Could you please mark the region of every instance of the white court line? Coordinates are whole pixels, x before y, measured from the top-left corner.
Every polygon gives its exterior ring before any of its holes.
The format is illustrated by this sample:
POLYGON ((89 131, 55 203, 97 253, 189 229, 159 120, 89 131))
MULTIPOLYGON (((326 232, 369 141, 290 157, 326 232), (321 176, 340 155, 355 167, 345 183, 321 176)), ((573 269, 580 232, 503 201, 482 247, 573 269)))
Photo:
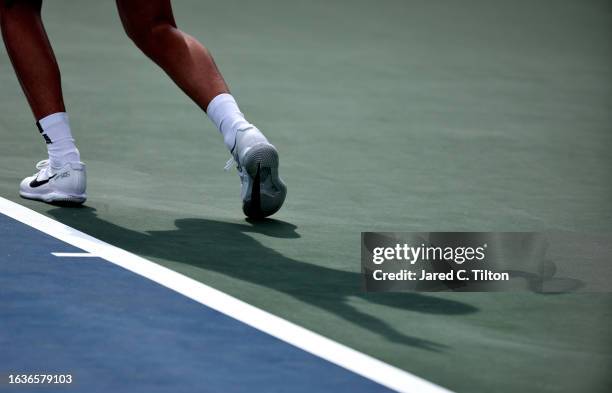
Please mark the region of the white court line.
POLYGON ((69 252, 71 253, 63 252, 51 252, 51 254, 57 257, 97 257, 99 256, 94 254, 88 253, 83 253, 69 252))
POLYGON ((0 197, 0 213, 1 213, 49 235, 158 283, 200 303, 308 352, 398 392, 427 393, 449 393, 450 391, 433 383, 350 348, 253 306, 195 280, 143 258, 97 239, 20 205, 0 197))

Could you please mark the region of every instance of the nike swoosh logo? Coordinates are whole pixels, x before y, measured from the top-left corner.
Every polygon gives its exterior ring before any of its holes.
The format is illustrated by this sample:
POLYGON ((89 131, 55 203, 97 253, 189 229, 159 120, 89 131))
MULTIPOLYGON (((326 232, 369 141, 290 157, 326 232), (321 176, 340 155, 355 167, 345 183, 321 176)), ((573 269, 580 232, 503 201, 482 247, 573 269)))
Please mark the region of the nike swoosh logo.
POLYGON ((32 180, 29 185, 33 188, 36 188, 47 183, 57 175, 58 174, 54 174, 54 175, 45 180, 41 181, 39 181, 36 179, 32 180))

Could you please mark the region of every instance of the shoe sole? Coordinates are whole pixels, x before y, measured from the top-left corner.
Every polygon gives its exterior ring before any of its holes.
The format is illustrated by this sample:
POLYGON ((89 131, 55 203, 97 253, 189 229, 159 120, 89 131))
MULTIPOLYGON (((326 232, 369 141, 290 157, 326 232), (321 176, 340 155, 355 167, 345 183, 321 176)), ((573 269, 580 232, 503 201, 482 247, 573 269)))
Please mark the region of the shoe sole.
POLYGON ((71 195, 58 192, 53 192, 42 195, 40 194, 32 194, 24 192, 20 192, 20 196, 26 199, 42 201, 47 203, 68 204, 74 204, 79 205, 85 202, 87 198, 86 195, 71 195))
POLYGON ((279 162, 278 152, 272 145, 265 143, 261 143, 250 148, 244 156, 242 165, 244 169, 253 180, 251 192, 246 195, 250 195, 250 199, 243 201, 243 211, 245 215, 251 218, 260 219, 276 213, 283 206, 287 191, 287 187, 279 176, 278 172, 279 162))

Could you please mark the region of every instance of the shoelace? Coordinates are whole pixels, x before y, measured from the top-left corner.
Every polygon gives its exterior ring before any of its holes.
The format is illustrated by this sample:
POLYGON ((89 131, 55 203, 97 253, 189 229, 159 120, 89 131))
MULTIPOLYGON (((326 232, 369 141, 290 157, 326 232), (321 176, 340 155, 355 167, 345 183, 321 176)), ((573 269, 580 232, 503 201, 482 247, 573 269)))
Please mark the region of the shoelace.
POLYGON ((224 167, 225 172, 226 171, 230 171, 234 164, 237 164, 233 156, 226 162, 226 163, 224 167))
POLYGON ((39 161, 36 165, 36 169, 42 170, 43 169, 49 166, 49 159, 39 161))

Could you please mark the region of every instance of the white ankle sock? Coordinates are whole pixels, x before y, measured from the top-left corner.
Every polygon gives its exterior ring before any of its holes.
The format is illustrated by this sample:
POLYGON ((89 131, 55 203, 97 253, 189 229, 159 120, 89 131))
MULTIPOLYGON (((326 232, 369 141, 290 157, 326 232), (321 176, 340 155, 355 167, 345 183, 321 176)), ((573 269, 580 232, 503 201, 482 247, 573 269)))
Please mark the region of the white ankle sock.
POLYGON ((79 152, 75 145, 75 142, 72 136, 67 113, 63 112, 59 112, 45 117, 41 119, 37 122, 38 128, 46 142, 51 167, 56 168, 60 168, 69 162, 80 162, 80 156, 79 152))
POLYGON ((254 127, 253 125, 246 121, 245 117, 240 111, 238 106, 235 100, 231 94, 224 93, 215 97, 209 104, 207 108, 207 114, 216 126, 224 138, 224 143, 231 152, 233 149, 235 144, 236 134, 239 129, 254 127))

